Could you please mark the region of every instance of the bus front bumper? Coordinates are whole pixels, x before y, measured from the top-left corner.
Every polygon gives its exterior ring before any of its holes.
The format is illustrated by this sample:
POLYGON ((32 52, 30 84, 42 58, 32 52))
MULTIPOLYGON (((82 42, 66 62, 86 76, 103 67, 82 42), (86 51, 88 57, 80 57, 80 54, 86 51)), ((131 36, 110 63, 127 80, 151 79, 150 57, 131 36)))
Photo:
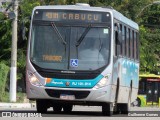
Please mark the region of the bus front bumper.
POLYGON ((27 82, 27 97, 30 99, 36 100, 37 99, 48 99, 58 101, 56 100, 65 101, 76 101, 91 102, 89 101, 96 102, 113 102, 114 95, 113 97, 111 93, 115 86, 109 85, 106 86, 98 89, 93 88, 89 89, 85 89, 79 88, 81 89, 75 88, 63 88, 53 87, 35 86, 33 85, 29 82, 27 82))

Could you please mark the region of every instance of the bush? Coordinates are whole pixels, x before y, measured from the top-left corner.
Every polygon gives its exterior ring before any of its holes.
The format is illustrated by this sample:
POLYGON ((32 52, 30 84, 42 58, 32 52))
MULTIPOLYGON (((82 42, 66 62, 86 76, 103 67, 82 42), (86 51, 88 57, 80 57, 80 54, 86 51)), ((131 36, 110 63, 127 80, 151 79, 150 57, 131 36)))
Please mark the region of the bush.
POLYGON ((0 101, 2 101, 6 98, 3 96, 7 96, 4 94, 6 93, 5 90, 7 82, 7 78, 9 71, 9 67, 3 63, 1 61, 0 64, 0 101))

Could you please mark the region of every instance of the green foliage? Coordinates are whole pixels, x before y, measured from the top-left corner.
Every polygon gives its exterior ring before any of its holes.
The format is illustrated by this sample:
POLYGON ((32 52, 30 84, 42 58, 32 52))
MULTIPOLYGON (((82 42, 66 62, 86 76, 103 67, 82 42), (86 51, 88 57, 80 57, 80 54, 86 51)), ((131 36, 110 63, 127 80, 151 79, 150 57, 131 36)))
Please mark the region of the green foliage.
POLYGON ((10 58, 11 44, 11 21, 9 20, 2 20, 4 21, 0 23, 0 35, 1 33, 0 39, 0 43, 1 47, 0 52, 0 59, 4 60, 8 60, 10 58))
MULTIPOLYGON (((17 102, 19 103, 23 103, 24 102, 24 98, 26 98, 26 94, 21 92, 17 92, 17 102)), ((6 94, 4 95, 3 96, 2 101, 0 101, 1 102, 10 102, 9 99, 10 93, 8 91, 4 93, 6 94)))
POLYGON ((156 29, 153 30, 147 29, 144 35, 144 31, 142 32, 141 30, 141 53, 140 51, 141 55, 141 70, 144 70, 149 72, 153 72, 160 71, 160 67, 159 69, 157 65, 159 63, 160 59, 160 51, 159 47, 160 49, 160 44, 156 44, 159 43, 160 43, 160 34, 159 36, 160 30, 156 29))
POLYGON ((32 15, 31 14, 31 13, 34 7, 36 6, 40 6, 41 4, 39 1, 41 0, 23 0, 23 1, 20 5, 20 7, 21 11, 19 12, 21 12, 20 15, 20 17, 21 15, 23 19, 24 18, 32 15))
POLYGON ((160 19, 160 5, 158 4, 153 4, 155 5, 151 5, 150 7, 147 7, 141 15, 142 18, 143 16, 143 21, 141 21, 141 24, 143 24, 151 29, 154 28, 159 28, 160 26, 159 27, 160 21, 159 17, 160 19))
POLYGON ((9 67, 7 66, 2 62, 0 62, 0 101, 2 102, 4 97, 6 93, 5 91, 7 80, 8 73, 9 71, 9 67))
POLYGON ((4 14, 0 13, 0 22, 3 22, 4 16, 4 14))
POLYGON ((25 78, 25 73, 26 59, 26 54, 25 56, 26 52, 27 51, 23 51, 23 49, 18 49, 18 54, 17 52, 18 56, 18 61, 17 59, 18 63, 17 61, 18 71, 18 78, 16 79, 20 80, 24 80, 25 78), (23 72, 22 73, 22 71, 23 71, 23 72))
POLYGON ((158 66, 160 63, 160 44, 157 43, 160 43, 160 34, 159 36, 160 30, 160 25, 159 27, 160 21, 160 11, 159 13, 160 7, 160 3, 159 5, 155 4, 151 4, 146 7, 145 7, 137 19, 137 20, 139 23, 139 24, 143 25, 143 32, 141 28, 140 31, 141 38, 140 36, 141 48, 140 54, 141 56, 141 71, 146 72, 156 73, 160 72, 160 66, 158 66))

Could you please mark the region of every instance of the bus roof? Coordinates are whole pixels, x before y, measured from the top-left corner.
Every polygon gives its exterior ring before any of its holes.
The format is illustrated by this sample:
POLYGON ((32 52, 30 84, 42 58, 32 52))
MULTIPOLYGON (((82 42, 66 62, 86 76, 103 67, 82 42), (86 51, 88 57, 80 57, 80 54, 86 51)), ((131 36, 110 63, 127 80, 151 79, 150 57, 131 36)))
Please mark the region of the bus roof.
POLYGON ((52 5, 46 6, 39 6, 35 7, 33 11, 37 9, 54 9, 69 10, 78 10, 85 11, 83 10, 87 11, 91 11, 108 12, 112 13, 114 18, 120 21, 133 28, 137 30, 139 30, 138 24, 131 20, 126 17, 119 12, 114 9, 107 7, 109 8, 105 7, 91 7, 88 5, 82 5, 79 4, 75 5, 54 5, 50 6, 52 5))
POLYGON ((140 77, 143 78, 141 77, 146 78, 160 78, 160 75, 150 74, 142 74, 138 76, 140 77))

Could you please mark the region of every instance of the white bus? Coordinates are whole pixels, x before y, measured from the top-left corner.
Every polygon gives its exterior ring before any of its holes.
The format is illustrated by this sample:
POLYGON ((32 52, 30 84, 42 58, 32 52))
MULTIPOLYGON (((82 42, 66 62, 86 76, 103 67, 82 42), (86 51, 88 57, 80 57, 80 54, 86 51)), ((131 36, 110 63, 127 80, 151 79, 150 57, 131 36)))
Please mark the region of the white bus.
POLYGON ((46 113, 48 108, 53 107, 54 112, 71 112, 74 105, 102 106, 102 111, 103 115, 111 115, 115 112, 128 113, 130 107, 130 103, 137 98, 139 69, 139 53, 138 44, 139 28, 137 24, 112 8, 96 7, 92 7, 87 4, 77 4, 75 5, 65 5, 43 6, 35 7, 32 14, 31 21, 28 45, 28 49, 26 73, 26 81, 27 95, 30 100, 36 100, 37 106, 37 112, 46 113))

